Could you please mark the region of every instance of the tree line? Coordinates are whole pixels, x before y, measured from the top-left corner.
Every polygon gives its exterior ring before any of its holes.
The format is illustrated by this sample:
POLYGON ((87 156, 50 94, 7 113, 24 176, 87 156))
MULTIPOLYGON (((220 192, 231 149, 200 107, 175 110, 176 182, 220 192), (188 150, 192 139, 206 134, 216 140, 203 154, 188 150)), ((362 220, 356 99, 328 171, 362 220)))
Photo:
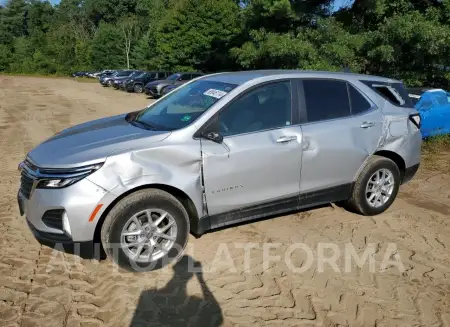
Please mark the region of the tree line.
POLYGON ((65 74, 75 71, 126 67, 153 70, 188 71, 195 70, 209 72, 256 69, 295 69, 340 71, 346 68, 351 71, 400 78, 409 85, 447 87, 450 81, 450 0, 363 0, 349 1, 347 6, 335 12, 333 0, 61 0, 58 5, 52 6, 49 1, 28 0, 9 0, 0 10, 0 71, 16 73, 65 74))

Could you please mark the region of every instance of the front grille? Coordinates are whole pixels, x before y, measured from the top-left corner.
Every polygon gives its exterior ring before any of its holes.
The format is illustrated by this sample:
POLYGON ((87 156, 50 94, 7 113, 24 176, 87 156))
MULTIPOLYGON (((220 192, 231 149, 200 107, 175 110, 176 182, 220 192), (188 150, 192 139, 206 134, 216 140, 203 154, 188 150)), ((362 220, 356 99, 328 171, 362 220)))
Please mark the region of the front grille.
POLYGON ((21 178, 21 182, 20 191, 25 198, 28 199, 29 199, 32 191, 33 185, 34 180, 27 175, 23 172, 22 171, 21 178))
POLYGON ((49 210, 45 212, 42 218, 43 223, 47 226, 51 228, 57 229, 62 231, 63 229, 63 219, 64 209, 52 209, 54 210, 49 210))

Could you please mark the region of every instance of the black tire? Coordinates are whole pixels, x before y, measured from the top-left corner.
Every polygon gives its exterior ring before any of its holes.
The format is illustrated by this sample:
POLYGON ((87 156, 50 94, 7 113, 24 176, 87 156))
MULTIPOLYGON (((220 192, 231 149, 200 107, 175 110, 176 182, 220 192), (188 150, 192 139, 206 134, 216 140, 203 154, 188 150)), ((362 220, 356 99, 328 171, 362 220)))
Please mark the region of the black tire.
POLYGON ((144 88, 143 87, 141 84, 135 84, 133 88, 134 92, 137 93, 142 93, 144 88))
POLYGON ((149 271, 159 269, 165 266, 169 263, 180 258, 187 244, 190 229, 189 222, 189 218, 187 212, 181 203, 172 195, 164 191, 156 189, 147 189, 138 191, 127 196, 117 203, 108 214, 101 228, 101 241, 106 254, 110 258, 122 268, 128 271, 149 271), (120 247, 120 238, 122 230, 127 221, 135 214, 150 207, 155 208, 162 209, 169 213, 174 219, 177 225, 177 232, 175 244, 166 255, 155 261, 145 263, 132 261, 120 247))
POLYGON ((360 173, 353 188, 351 196, 345 205, 350 210, 363 215, 371 216, 380 214, 388 209, 394 201, 397 195, 401 181, 401 177, 399 169, 395 162, 385 157, 374 155, 368 161, 366 165, 360 173), (394 186, 390 197, 385 204, 378 207, 371 206, 368 201, 366 195, 366 187, 370 179, 376 171, 381 169, 387 169, 392 173, 394 180, 394 186))

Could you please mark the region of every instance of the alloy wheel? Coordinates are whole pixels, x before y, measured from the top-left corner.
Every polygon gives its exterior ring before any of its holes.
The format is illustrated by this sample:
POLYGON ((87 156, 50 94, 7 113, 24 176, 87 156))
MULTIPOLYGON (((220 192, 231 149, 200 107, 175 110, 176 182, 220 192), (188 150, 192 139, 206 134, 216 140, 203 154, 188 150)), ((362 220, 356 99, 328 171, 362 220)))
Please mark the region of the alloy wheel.
POLYGON ((164 210, 158 209, 148 209, 139 212, 131 217, 126 223, 123 228, 120 237, 121 247, 124 252, 132 261, 139 262, 152 262, 161 258, 167 254, 174 246, 177 234, 177 225, 175 220, 169 213, 164 210))
POLYGON ((367 202, 371 207, 376 208, 384 205, 390 199, 394 189, 395 183, 394 174, 388 169, 384 168, 376 171, 369 179, 366 186, 366 198, 367 202))

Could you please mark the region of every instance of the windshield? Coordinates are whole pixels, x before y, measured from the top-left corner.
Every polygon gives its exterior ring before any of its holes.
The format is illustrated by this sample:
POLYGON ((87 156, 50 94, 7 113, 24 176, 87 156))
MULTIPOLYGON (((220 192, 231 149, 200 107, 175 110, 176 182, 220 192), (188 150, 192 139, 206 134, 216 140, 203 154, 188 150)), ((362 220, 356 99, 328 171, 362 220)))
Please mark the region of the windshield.
POLYGON ((131 77, 138 77, 144 74, 142 71, 138 71, 134 72, 130 75, 128 76, 131 77))
POLYGON ((170 75, 168 78, 167 76, 167 80, 175 81, 176 80, 182 75, 180 74, 174 74, 170 75))
POLYGON ((123 76, 129 76, 130 74, 130 72, 128 71, 121 71, 119 72, 114 76, 120 77, 123 76))
POLYGON ((174 130, 182 128, 192 123, 221 98, 234 89, 238 85, 220 82, 203 80, 198 80, 174 90, 164 98, 149 107, 136 116, 134 121, 150 128, 161 130, 174 130))

